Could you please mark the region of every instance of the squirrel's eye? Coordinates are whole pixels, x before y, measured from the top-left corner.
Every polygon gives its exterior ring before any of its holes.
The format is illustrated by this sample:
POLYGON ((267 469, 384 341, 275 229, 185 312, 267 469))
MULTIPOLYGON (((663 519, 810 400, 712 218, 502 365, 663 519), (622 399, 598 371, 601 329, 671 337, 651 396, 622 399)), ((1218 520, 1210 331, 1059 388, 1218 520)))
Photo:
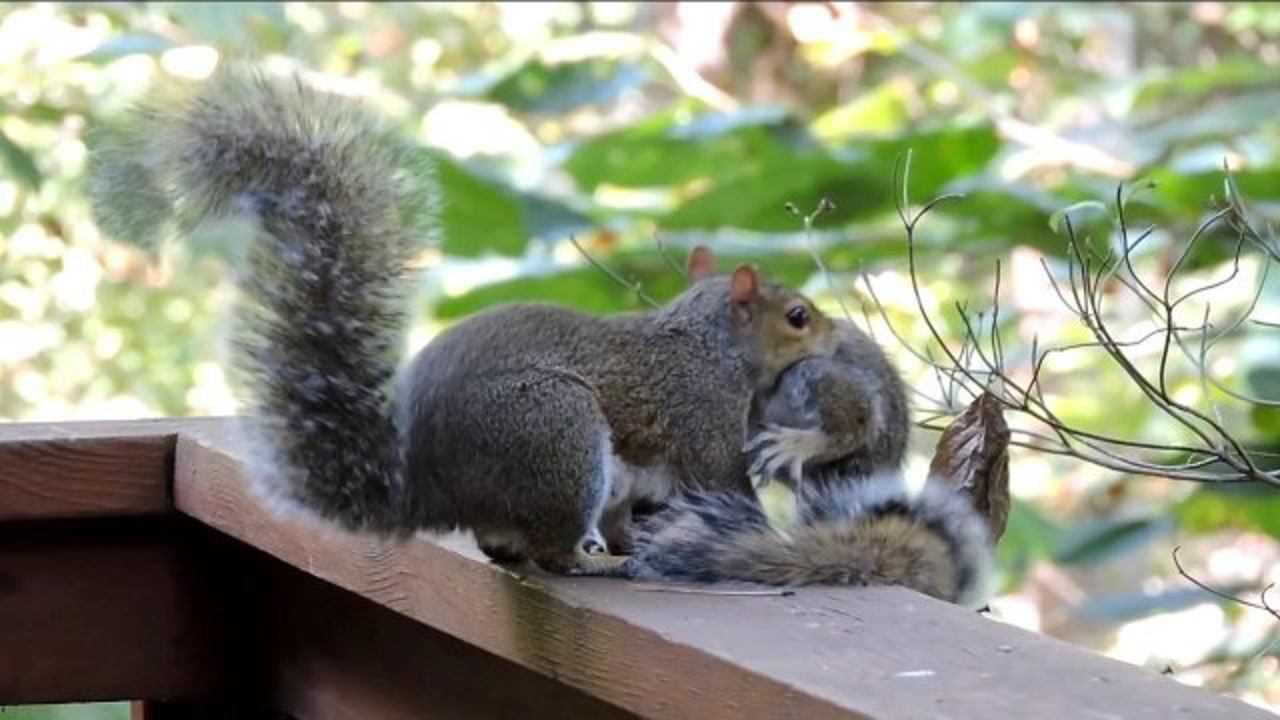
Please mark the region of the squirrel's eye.
POLYGON ((809 324, 809 314, 805 306, 799 305, 788 310, 786 314, 786 319, 791 326, 796 329, 803 329, 809 324))

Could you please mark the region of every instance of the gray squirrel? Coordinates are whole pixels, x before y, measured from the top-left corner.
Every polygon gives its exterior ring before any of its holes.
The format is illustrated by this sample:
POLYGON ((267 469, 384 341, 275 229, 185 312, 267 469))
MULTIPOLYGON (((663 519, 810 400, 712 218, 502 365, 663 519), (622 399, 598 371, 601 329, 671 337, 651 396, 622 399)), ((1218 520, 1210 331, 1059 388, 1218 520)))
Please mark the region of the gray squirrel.
POLYGON ((703 582, 741 581, 778 586, 833 585, 902 585, 934 597, 967 606, 979 606, 987 597, 993 560, 989 529, 970 499, 940 483, 927 483, 918 495, 909 493, 902 468, 911 426, 905 387, 897 371, 876 342, 847 320, 834 320, 839 342, 834 355, 803 359, 785 370, 774 387, 757 394, 751 413, 752 472, 760 475, 762 485, 777 477, 793 490, 798 512, 793 527, 778 527, 753 494, 718 491, 688 492, 674 496, 640 522, 631 540, 631 557, 621 570, 632 579, 703 582))
MULTIPOLYGON (((690 288, 656 312, 597 317, 550 305, 511 305, 483 311, 453 325, 402 365, 413 257, 434 228, 435 187, 418 169, 421 154, 375 122, 356 102, 258 73, 223 70, 195 92, 162 97, 132 116, 115 143, 105 143, 92 157, 90 188, 99 220, 107 233, 145 237, 167 227, 186 234, 209 218, 247 218, 254 233, 243 258, 232 361, 238 386, 248 399, 261 455, 250 463, 255 485, 279 506, 301 511, 347 529, 403 539, 417 531, 472 530, 481 549, 496 562, 532 561, 551 572, 639 577, 679 576, 654 556, 686 549, 656 542, 659 519, 671 519, 698 498, 716 498, 727 507, 757 508, 750 481, 751 465, 794 483, 808 472, 836 478, 827 493, 803 492, 807 517, 818 523, 870 513, 902 527, 897 537, 873 537, 911 552, 921 547, 964 550, 928 556, 953 577, 965 576, 972 537, 956 530, 942 506, 905 499, 876 504, 846 502, 840 478, 899 463, 906 437, 896 402, 876 399, 891 376, 859 366, 847 333, 803 295, 764 281, 749 265, 720 276, 712 253, 700 247, 689 255, 690 288), (808 415, 814 397, 855 398, 848 413, 808 415), (638 502, 668 506, 633 528, 632 509, 638 502), (844 395, 823 390, 835 375, 847 386, 844 395), (629 549, 637 537, 641 545, 630 559, 611 551, 629 549), (883 427, 882 438, 868 442, 867 427, 883 427), (824 442, 793 432, 819 429, 824 442), (835 416, 850 421, 843 437, 835 416), (750 444, 749 428, 761 423, 750 444)), ((844 582, 903 584, 952 600, 957 593, 891 564, 844 582)), ((862 558, 869 549, 855 533, 841 552, 862 558)), ((746 571, 762 581, 776 581, 764 567, 746 571)))
POLYGON ((626 537, 632 503, 694 489, 749 489, 743 448, 752 396, 798 359, 833 352, 832 322, 803 295, 763 280, 749 265, 720 276, 706 247, 689 254, 690 288, 658 311, 598 317, 551 305, 508 305, 484 311, 455 324, 431 341, 399 372, 412 262, 431 208, 414 193, 433 192, 410 168, 415 154, 350 101, 253 71, 223 70, 192 94, 161 95, 126 124, 118 146, 105 145, 92 170, 95 207, 107 231, 148 234, 171 219, 185 233, 210 217, 250 217, 255 232, 244 259, 232 357, 236 376, 258 420, 263 459, 254 461, 254 481, 269 497, 353 530, 403 536, 418 531, 471 530, 489 557, 510 562, 526 559, 556 573, 610 574, 625 560, 608 552, 606 536, 626 537), (135 196, 112 198, 124 186, 135 196))
POLYGON ((834 324, 839 340, 833 355, 804 358, 786 370, 772 389, 755 397, 751 413, 752 438, 745 448, 754 455, 751 470, 766 482, 781 474, 792 486, 798 482, 889 473, 899 470, 910 439, 910 413, 904 382, 879 345, 849 320, 837 319, 834 324))

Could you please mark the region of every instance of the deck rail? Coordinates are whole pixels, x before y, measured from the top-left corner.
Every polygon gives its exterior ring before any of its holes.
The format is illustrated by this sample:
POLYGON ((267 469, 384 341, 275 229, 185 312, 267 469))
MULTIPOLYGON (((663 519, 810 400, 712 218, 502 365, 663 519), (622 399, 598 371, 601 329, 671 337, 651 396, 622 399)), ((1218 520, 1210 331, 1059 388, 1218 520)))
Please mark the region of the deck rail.
POLYGON ((238 707, 302 718, 421 718, 425 717, 872 718, 1266 718, 1272 715, 1236 701, 901 588, 805 588, 786 595, 721 595, 678 593, 616 580, 519 575, 484 561, 472 543, 459 537, 391 543, 345 533, 300 519, 272 516, 249 491, 228 418, 0 425, 0 705, 133 699, 136 717, 214 717, 218 708, 238 707))

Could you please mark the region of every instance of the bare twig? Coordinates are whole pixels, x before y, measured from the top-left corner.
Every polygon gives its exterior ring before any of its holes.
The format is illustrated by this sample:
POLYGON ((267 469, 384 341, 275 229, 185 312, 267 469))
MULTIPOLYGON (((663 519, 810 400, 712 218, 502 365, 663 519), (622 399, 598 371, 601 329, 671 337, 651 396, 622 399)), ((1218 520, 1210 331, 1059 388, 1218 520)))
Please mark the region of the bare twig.
POLYGON ((1179 574, 1197 587, 1217 597, 1251 608, 1266 611, 1276 619, 1280 621, 1280 614, 1275 607, 1271 605, 1267 598, 1267 593, 1274 588, 1275 583, 1269 584, 1260 592, 1260 602, 1253 602, 1213 588, 1193 576, 1185 570, 1178 557, 1181 546, 1175 546, 1171 552, 1172 559, 1179 574))
POLYGON ((642 284, 638 282, 629 282, 607 266, 592 256, 578 241, 575 236, 570 236, 570 241, 589 263, 625 288, 633 292, 644 302, 652 308, 658 308, 659 304, 644 292, 642 284))
MULTIPOLYGON (((1228 390, 1208 375, 1208 355, 1222 338, 1240 328, 1257 306, 1261 283, 1245 311, 1220 330, 1211 326, 1207 302, 1199 325, 1177 323, 1177 310, 1194 298, 1238 280, 1242 252, 1245 245, 1261 248, 1267 261, 1280 261, 1280 247, 1257 231, 1247 218, 1244 203, 1228 180, 1228 204, 1201 222, 1157 286, 1144 281, 1133 264, 1133 253, 1155 230, 1144 228, 1134 240, 1129 237, 1130 227, 1125 206, 1134 193, 1119 185, 1114 196, 1120 236, 1118 251, 1101 252, 1078 238, 1070 214, 1065 215, 1066 281, 1058 279, 1044 260, 1040 262, 1058 300, 1093 336, 1093 341, 1043 348, 1037 335, 1025 363, 1026 382, 1019 382, 1011 374, 1007 349, 1001 336, 1000 263, 996 263, 989 330, 986 312, 972 312, 963 302, 954 305, 962 329, 959 348, 953 348, 926 307, 920 282, 916 232, 920 222, 937 204, 957 197, 943 194, 913 212, 909 211, 910 150, 894 167, 895 206, 906 236, 908 273, 916 308, 932 340, 925 348, 912 347, 894 327, 869 281, 867 291, 894 338, 935 374, 943 400, 933 402, 941 409, 918 425, 934 430, 937 420, 955 413, 957 391, 973 397, 988 390, 1005 410, 1020 413, 1048 429, 1048 433, 1027 432, 1013 444, 1076 458, 1102 467, 1124 472, 1200 482, 1260 481, 1280 486, 1280 471, 1261 469, 1257 462, 1265 454, 1247 449, 1223 424, 1221 410, 1213 403, 1207 412, 1175 397, 1170 380, 1170 352, 1176 347, 1201 376, 1202 385, 1213 385, 1229 397, 1261 405, 1280 404, 1280 400, 1254 398, 1228 390), (1089 431, 1069 425, 1052 410, 1045 397, 1045 366, 1052 356, 1085 349, 1099 351, 1109 358, 1156 409, 1187 431, 1193 442, 1153 442, 1089 431), (1178 293, 1173 289, 1195 246, 1222 222, 1238 232, 1228 275, 1178 293), (1120 339, 1109 325, 1102 301, 1111 287, 1130 293, 1158 327, 1133 340, 1120 339), (1156 345, 1156 371, 1149 377, 1131 353, 1151 342, 1156 345), (1153 459, 1172 453, 1182 456, 1179 460, 1153 459), (936 360, 930 346, 939 348, 944 358, 936 360), (1197 348, 1187 345, 1194 336, 1197 348)), ((1261 273, 1265 282, 1270 262, 1265 262, 1261 273)))
POLYGON ((662 238, 661 234, 655 234, 655 241, 660 255, 670 268, 679 276, 687 279, 688 275, 687 269, 682 267, 680 263, 673 259, 667 251, 666 245, 662 238))
POLYGON ((846 320, 852 321, 852 316, 842 298, 842 293, 838 292, 830 274, 813 239, 813 223, 821 215, 835 209, 835 204, 828 197, 823 196, 814 210, 807 214, 802 213, 797 206, 790 202, 785 203, 785 208, 788 212, 801 218, 804 226, 804 236, 806 247, 829 289, 837 299, 846 320))

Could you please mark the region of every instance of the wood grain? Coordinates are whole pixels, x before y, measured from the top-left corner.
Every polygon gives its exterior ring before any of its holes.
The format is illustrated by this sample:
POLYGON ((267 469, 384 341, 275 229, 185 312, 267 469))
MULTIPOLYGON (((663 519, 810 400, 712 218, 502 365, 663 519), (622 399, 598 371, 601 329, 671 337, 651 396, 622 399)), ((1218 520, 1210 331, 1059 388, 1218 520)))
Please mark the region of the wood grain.
POLYGON ((228 425, 224 419, 191 419, 118 422, 0 423, 0 523, 15 520, 150 514, 168 512, 171 508, 169 490, 175 442, 178 432, 215 431, 228 425))
POLYGON ((239 603, 253 620, 241 630, 257 642, 251 655, 263 665, 262 678, 273 706, 296 718, 310 720, 415 720, 434 717, 478 720, 523 717, 619 719, 636 717, 571 687, 458 640, 377 603, 319 579, 253 548, 228 540, 229 547, 219 554, 238 570, 239 603))
POLYGON ((204 583, 204 575, 171 522, 186 519, 146 518, 30 524, 16 523, 0 526, 0 704, 123 700, 142 697, 171 698, 203 697, 226 691, 226 631, 214 599, 217 588, 204 583))
POLYGON ((235 418, 223 417, 159 418, 119 421, 8 422, 0 422, 0 444, 22 441, 36 441, 175 436, 180 433, 199 435, 203 433, 224 437, 235 418))
POLYGON ((470 543, 421 539, 400 545, 354 536, 298 519, 283 520, 269 514, 248 491, 242 467, 226 446, 206 437, 180 436, 175 465, 175 503, 182 512, 294 566, 488 652, 579 689, 600 700, 648 718, 954 718, 1025 717, 1168 718, 1266 718, 1272 716, 1235 700, 1178 684, 1172 680, 902 589, 804 589, 791 596, 741 597, 645 592, 623 581, 518 576, 482 561, 470 543))

